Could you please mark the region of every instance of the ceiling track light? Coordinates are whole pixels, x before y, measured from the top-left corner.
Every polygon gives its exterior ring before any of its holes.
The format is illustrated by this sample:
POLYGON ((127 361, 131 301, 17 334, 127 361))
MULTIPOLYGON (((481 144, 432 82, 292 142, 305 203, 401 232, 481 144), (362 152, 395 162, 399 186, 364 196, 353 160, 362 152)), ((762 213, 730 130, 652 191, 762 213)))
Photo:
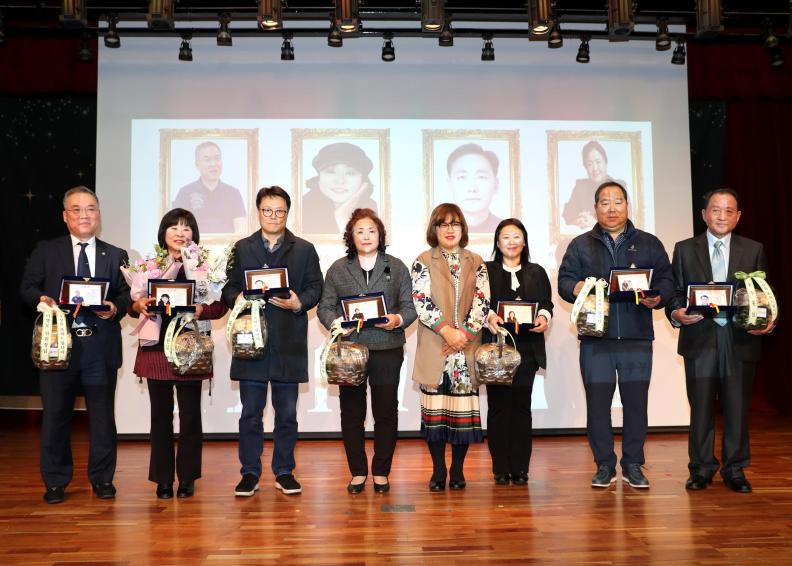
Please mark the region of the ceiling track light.
POLYGON ((722 8, 720 0, 696 0, 696 37, 702 38, 718 36, 723 30, 722 19, 722 8))
POLYGON ((121 44, 120 37, 117 30, 117 26, 119 19, 116 14, 111 14, 107 16, 108 28, 104 36, 104 44, 106 48, 119 48, 121 44))
POLYGON ((581 42, 577 52, 576 61, 580 63, 586 64, 590 62, 590 45, 589 47, 590 36, 586 35, 581 37, 581 42))
POLYGON ((382 61, 387 62, 391 62, 395 61, 396 56, 395 51, 393 40, 394 35, 390 32, 383 33, 383 40, 384 40, 382 49, 381 56, 382 61))
POLYGON ((438 42, 439 46, 444 47, 450 47, 454 45, 454 39, 452 25, 450 19, 446 17, 446 20, 441 31, 439 35, 438 42))
POLYGON ((80 48, 78 54, 79 59, 81 62, 88 63, 92 62, 94 58, 91 49, 90 40, 91 42, 91 35, 86 32, 82 32, 80 36, 80 48))
POLYGON ((557 49, 563 47, 563 38, 561 30, 560 23, 556 22, 553 26, 548 38, 548 48, 553 49, 557 49))
POLYGON ((668 21, 664 18, 659 18, 657 22, 657 27, 658 29, 655 41, 655 47, 656 51, 666 51, 670 49, 672 44, 668 29, 668 21))
POLYGON ((482 37, 484 44, 482 48, 481 59, 483 61, 495 61, 495 52, 493 42, 493 35, 490 33, 484 33, 482 37))
POLYGON ((216 39, 217 46, 224 46, 228 47, 232 46, 232 38, 229 27, 230 25, 231 17, 229 13, 225 12, 218 15, 219 28, 216 39))
POLYGON ((421 8, 422 14, 421 18, 422 28, 423 32, 441 32, 444 26, 445 20, 445 0, 421 0, 421 8))
POLYGON ((174 27, 174 0, 149 0, 149 8, 147 16, 148 28, 155 30, 172 30, 174 27))
POLYGON ((283 24, 283 13, 281 0, 258 0, 258 8, 257 19, 259 27, 263 29, 281 29, 283 24))
POLYGON ((543 39, 550 32, 551 8, 551 0, 528 0, 527 4, 529 27, 531 36, 530 39, 538 40, 543 39))
POLYGON ((608 35, 610 41, 627 41, 634 28, 634 11, 633 0, 608 0, 608 35))
POLYGON ((339 48, 343 46, 343 38, 335 21, 331 21, 331 27, 328 36, 327 40, 328 46, 333 47, 339 48))
POLYGON ((181 44, 179 49, 179 53, 178 57, 179 61, 193 62, 193 56, 192 49, 190 43, 192 36, 190 33, 181 33, 181 44))
POLYGON ((87 9, 85 0, 63 0, 61 12, 59 19, 62 25, 66 27, 77 28, 82 28, 87 27, 87 9))
POLYGON ((294 61, 295 57, 294 47, 291 41, 293 38, 293 33, 283 33, 283 42, 281 48, 281 61, 294 61))
POLYGON ((352 33, 358 31, 359 25, 358 0, 335 0, 335 12, 336 24, 341 33, 352 33))
POLYGON ((685 65, 686 59, 686 51, 684 42, 681 39, 677 39, 676 44, 677 44, 672 55, 671 63, 677 65, 685 65))

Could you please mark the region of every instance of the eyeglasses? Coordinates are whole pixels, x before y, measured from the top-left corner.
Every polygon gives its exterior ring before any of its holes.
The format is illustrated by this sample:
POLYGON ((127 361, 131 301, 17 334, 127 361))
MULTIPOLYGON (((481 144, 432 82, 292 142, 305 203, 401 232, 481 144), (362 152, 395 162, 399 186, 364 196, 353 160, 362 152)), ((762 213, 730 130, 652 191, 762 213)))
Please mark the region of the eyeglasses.
POLYGON ((452 231, 461 230, 462 226, 462 222, 454 222, 448 223, 444 222, 436 225, 439 229, 447 231, 452 231))
POLYGON ((288 214, 288 210, 282 209, 261 208, 260 210, 264 217, 272 217, 274 213, 276 218, 284 218, 288 214))
POLYGON ((75 217, 79 217, 83 212, 87 216, 91 216, 97 214, 99 210, 99 208, 95 206, 88 206, 86 207, 73 207, 65 210, 66 212, 75 217))

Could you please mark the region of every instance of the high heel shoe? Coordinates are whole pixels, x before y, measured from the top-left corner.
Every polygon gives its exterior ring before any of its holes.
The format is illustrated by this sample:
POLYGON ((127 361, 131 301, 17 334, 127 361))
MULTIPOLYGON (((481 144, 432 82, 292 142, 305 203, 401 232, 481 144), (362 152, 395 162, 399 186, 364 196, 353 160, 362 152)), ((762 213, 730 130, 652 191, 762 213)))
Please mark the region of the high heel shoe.
POLYGON ((169 499, 173 498, 174 494, 173 488, 172 484, 158 484, 156 490, 156 495, 158 499, 169 499))

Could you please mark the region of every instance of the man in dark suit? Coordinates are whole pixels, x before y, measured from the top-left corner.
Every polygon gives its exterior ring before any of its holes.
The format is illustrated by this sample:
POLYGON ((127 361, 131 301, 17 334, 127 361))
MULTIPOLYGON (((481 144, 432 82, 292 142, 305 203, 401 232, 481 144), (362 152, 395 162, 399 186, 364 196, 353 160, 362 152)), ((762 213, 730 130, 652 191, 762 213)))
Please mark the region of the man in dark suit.
POLYGON ((755 367, 761 352, 760 336, 772 330, 774 321, 764 330, 746 331, 732 325, 725 314, 707 320, 699 313, 686 314, 686 288, 691 283, 735 281, 734 272, 765 271, 767 266, 762 244, 732 233, 741 216, 736 192, 730 189, 719 189, 705 195, 705 207, 702 216, 708 228, 705 233, 677 243, 674 250, 672 264, 676 290, 674 297, 665 308, 672 325, 680 329, 677 352, 684 357, 687 391, 691 411, 689 435, 689 477, 685 487, 690 490, 705 489, 719 469, 725 484, 734 491, 748 493, 753 489, 742 471, 750 462, 748 419, 755 367), (714 404, 716 395, 720 398, 723 414, 722 463, 714 455, 715 423, 714 404))
POLYGON ((64 206, 63 219, 71 235, 39 243, 28 260, 23 276, 20 290, 23 301, 34 308, 40 301, 52 306, 57 306, 63 276, 97 277, 111 280, 105 302, 108 310, 100 311, 81 310, 72 327, 72 354, 69 368, 62 371, 41 371, 39 375, 43 411, 40 465, 42 477, 46 486, 44 498, 47 503, 59 503, 65 500, 65 488, 73 477, 73 463, 70 442, 70 431, 75 399, 81 384, 84 393, 90 421, 90 440, 88 476, 97 497, 107 499, 115 498, 115 488, 112 482, 116 464, 116 429, 114 415, 114 400, 117 372, 122 363, 120 325, 119 320, 125 315, 130 299, 129 288, 118 268, 129 261, 126 252, 95 237, 100 225, 99 201, 92 190, 79 186, 66 191, 63 202, 64 206))
POLYGON ((239 381, 242 412, 239 422, 239 454, 242 478, 235 490, 236 496, 252 496, 258 488, 262 471, 261 458, 263 447, 263 411, 270 386, 275 418, 271 469, 276 478, 275 487, 287 494, 301 493, 301 487, 292 473, 295 467, 294 452, 298 430, 296 407, 300 383, 308 382, 307 361, 307 311, 317 305, 321 296, 323 280, 318 255, 313 245, 290 232, 286 227, 291 201, 288 193, 278 186, 259 189, 256 200, 261 229, 236 243, 227 282, 223 290, 223 298, 231 308, 241 299, 245 285, 244 270, 264 267, 287 266, 290 289, 288 298, 270 297, 265 313, 268 333, 265 356, 259 360, 232 359, 230 371, 231 379, 239 381))

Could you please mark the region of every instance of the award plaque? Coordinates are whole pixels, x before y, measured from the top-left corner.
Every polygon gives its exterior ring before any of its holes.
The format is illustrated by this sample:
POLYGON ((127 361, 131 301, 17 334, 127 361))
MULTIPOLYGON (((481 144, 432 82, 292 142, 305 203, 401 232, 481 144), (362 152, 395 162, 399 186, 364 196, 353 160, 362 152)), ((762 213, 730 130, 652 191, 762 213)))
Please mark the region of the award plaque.
POLYGON ((690 314, 695 313, 700 314, 707 318, 713 318, 722 312, 729 313, 734 310, 732 304, 734 292, 734 284, 726 282, 717 282, 713 283, 697 283, 689 284, 687 288, 687 305, 686 314, 690 314))
POLYGON ((641 298, 651 297, 659 295, 659 291, 651 288, 651 283, 653 272, 653 268, 645 268, 631 267, 627 268, 617 267, 610 270, 608 292, 609 302, 638 302, 641 298))
POLYGON ((514 334, 518 336, 521 329, 529 330, 535 326, 535 321, 538 311, 538 301, 510 300, 497 300, 496 314, 503 319, 505 328, 514 334))
POLYGON ((353 328, 359 326, 366 328, 389 322, 385 315, 388 314, 384 293, 383 292, 372 293, 345 297, 341 297, 341 302, 344 320, 341 324, 342 328, 353 328))
POLYGON ((64 276, 62 280, 60 294, 60 303, 65 309, 74 310, 78 307, 83 310, 102 311, 110 310, 109 306, 104 304, 110 287, 110 280, 103 278, 80 277, 74 276, 64 276))
POLYGON ((154 297, 156 301, 148 307, 148 311, 159 312, 163 312, 167 314, 171 312, 194 312, 195 281, 191 280, 155 279, 148 280, 148 292, 150 297, 154 297))
POLYGON ((245 277, 245 289, 243 292, 244 296, 253 298, 262 296, 266 298, 275 297, 288 299, 290 296, 288 270, 287 266, 273 266, 254 269, 247 269, 244 271, 245 277))

